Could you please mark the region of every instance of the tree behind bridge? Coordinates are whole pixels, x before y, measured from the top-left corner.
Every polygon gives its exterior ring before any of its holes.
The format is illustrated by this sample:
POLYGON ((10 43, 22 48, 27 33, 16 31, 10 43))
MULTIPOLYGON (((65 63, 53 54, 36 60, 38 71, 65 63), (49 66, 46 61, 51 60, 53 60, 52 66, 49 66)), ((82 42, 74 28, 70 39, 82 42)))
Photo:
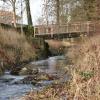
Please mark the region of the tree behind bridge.
POLYGON ((27 19, 28 25, 31 25, 32 27, 32 20, 30 7, 30 0, 25 0, 26 9, 27 15, 27 19))
POLYGON ((56 23, 63 24, 64 24, 70 21, 72 22, 75 21, 94 21, 100 19, 99 15, 100 11, 100 9, 99 11, 100 5, 99 0, 44 0, 48 2, 44 3, 44 5, 48 5, 46 6, 44 6, 46 10, 44 11, 47 11, 49 24, 52 21, 56 23), (47 9, 48 6, 48 10, 47 9))

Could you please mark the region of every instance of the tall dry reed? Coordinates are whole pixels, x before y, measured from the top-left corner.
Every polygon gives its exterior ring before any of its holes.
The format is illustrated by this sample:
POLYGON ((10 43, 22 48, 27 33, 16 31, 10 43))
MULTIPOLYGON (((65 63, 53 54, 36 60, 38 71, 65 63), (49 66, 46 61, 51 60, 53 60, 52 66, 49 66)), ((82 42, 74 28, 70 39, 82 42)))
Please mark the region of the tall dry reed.
POLYGON ((69 100, 100 100, 100 36, 98 36, 96 37, 88 38, 87 40, 83 40, 85 41, 79 44, 81 45, 72 48, 69 50, 69 54, 68 55, 71 60, 73 64, 73 67, 71 71, 72 79, 70 82, 69 95, 69 100))
MULTIPOLYGON (((24 34, 21 34, 15 31, 16 30, 10 30, 12 29, 7 30, 0 28, 0 50, 3 51, 4 55, 8 56, 9 59, 16 63, 18 59, 18 61, 20 61, 29 60, 27 59, 34 58, 35 56, 35 51, 33 47, 32 49, 32 47, 28 42, 25 37, 24 34)), ((5 60, 5 57, 2 56, 2 54, 0 54, 0 58, 4 60, 5 60)))

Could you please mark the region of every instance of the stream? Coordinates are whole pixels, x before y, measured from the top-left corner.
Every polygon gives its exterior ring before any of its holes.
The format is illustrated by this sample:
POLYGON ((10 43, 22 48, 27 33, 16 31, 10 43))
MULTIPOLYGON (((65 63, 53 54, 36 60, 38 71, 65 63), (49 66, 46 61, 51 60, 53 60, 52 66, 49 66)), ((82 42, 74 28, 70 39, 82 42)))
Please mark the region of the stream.
MULTIPOLYGON (((6 73, 2 76, 0 76, 0 100, 20 100, 17 98, 21 98, 19 97, 23 96, 28 92, 32 90, 35 90, 36 91, 41 89, 43 87, 34 86, 30 84, 14 84, 13 85, 14 81, 18 81, 25 78, 27 76, 14 76, 9 74, 9 72, 4 72, 6 73)), ((63 63, 67 60, 63 57, 65 56, 58 56, 54 57, 51 57, 45 60, 38 61, 29 63, 32 65, 34 65, 35 64, 39 69, 40 70, 50 74, 55 74, 55 73, 60 75, 61 74, 64 72, 64 68, 63 68, 61 63, 63 63)), ((46 84, 50 84, 50 82, 43 82, 46 84)))

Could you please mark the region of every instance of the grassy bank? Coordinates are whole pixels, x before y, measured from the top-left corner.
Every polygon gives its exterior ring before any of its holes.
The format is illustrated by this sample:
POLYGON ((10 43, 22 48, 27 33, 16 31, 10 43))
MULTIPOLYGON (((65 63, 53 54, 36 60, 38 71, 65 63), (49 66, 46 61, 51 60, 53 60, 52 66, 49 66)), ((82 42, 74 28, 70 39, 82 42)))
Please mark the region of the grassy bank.
POLYGON ((17 64, 24 61, 31 59, 35 59, 36 56, 35 49, 31 44, 29 44, 24 35, 25 34, 21 34, 15 31, 16 30, 9 29, 7 30, 0 28, 0 68, 1 68, 0 70, 5 69, 5 67, 8 67, 14 64, 16 65, 17 64))
POLYGON ((71 73, 72 75, 72 79, 70 83, 70 86, 69 93, 72 99, 77 100, 100 100, 100 36, 96 36, 96 37, 89 38, 86 40, 84 39, 82 43, 81 43, 79 47, 74 48, 70 50, 69 56, 72 60, 73 64, 73 68, 71 73))
POLYGON ((69 71, 71 76, 71 80, 64 84, 59 84, 53 85, 47 88, 42 91, 38 92, 31 92, 23 98, 21 99, 24 100, 63 100, 64 97, 65 99, 70 100, 100 100, 100 36, 96 36, 98 37, 86 38, 88 39, 84 38, 77 46, 74 46, 69 49, 67 54, 66 54, 69 58, 72 64, 68 71, 69 71))

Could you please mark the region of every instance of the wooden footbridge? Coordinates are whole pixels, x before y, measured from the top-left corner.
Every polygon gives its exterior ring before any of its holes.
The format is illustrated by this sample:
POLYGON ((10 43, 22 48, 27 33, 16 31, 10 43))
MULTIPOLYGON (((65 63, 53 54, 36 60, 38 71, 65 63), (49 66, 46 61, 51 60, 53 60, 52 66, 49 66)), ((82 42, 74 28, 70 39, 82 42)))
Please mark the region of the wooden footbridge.
POLYGON ((53 25, 38 25, 34 27, 34 37, 47 39, 58 38, 62 38, 60 39, 65 38, 77 37, 81 35, 81 34, 88 35, 93 34, 91 33, 95 32, 95 24, 89 21, 87 22, 79 22, 75 23, 74 21, 74 23, 70 23, 61 25, 51 24, 53 25))

